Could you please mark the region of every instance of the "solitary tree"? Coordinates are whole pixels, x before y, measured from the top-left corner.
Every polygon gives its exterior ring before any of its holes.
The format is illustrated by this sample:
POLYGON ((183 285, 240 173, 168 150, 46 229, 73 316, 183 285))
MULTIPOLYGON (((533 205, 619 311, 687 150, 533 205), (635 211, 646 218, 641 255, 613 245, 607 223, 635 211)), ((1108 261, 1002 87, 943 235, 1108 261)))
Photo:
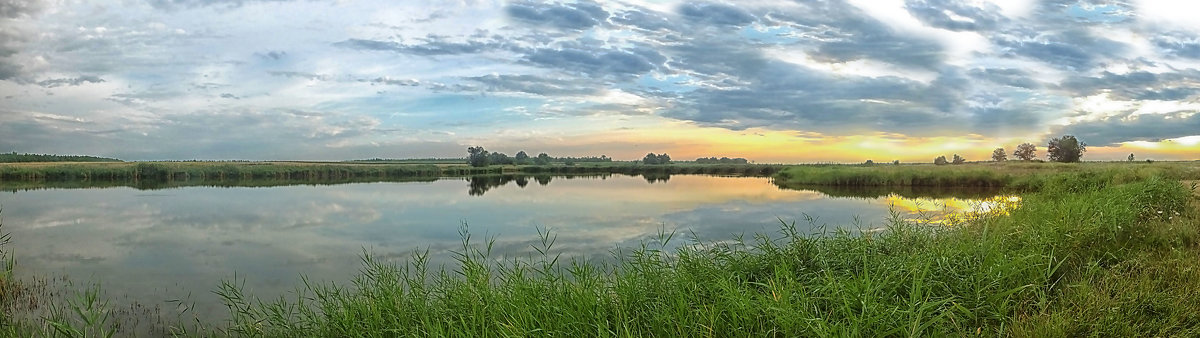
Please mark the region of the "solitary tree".
POLYGON ((1019 145, 1013 153, 1013 156, 1021 160, 1029 161, 1036 157, 1036 148, 1033 144, 1029 143, 1024 143, 1019 145))
POLYGON ((652 165, 657 164, 668 164, 671 160, 670 156, 665 153, 661 154, 648 153, 643 159, 643 163, 652 165))
POLYGON ((867 160, 866 160, 864 164, 867 165, 872 165, 874 164, 873 160, 869 160, 871 159, 867 160))
POLYGON ((935 158, 934 163, 937 165, 944 165, 949 163, 946 158, 945 156, 937 156, 939 157, 935 158))
POLYGON ((530 156, 524 151, 519 151, 515 156, 516 165, 517 164, 528 164, 530 161, 530 156))
POLYGON ((658 158, 656 154, 652 153, 648 153, 643 159, 643 163, 649 165, 658 164, 658 158))
POLYGON ((1128 155, 1127 161, 1132 162, 1135 160, 1135 157, 1133 153, 1132 153, 1128 155))
POLYGON ((545 153, 540 153, 536 158, 535 160, 535 164, 542 165, 549 165, 551 161, 550 157, 545 153))
POLYGON ((998 148, 993 151, 992 158, 992 160, 998 162, 1005 161, 1007 160, 1007 156, 1005 150, 1002 148, 998 148))
POLYGON ((489 152, 480 146, 468 147, 468 164, 474 167, 484 167, 488 166, 489 162, 489 152))
POLYGON ((1081 142, 1071 135, 1066 135, 1059 138, 1052 139, 1048 145, 1048 157, 1050 161, 1063 162, 1079 162, 1083 154, 1086 150, 1086 143, 1081 142))
POLYGON ((957 165, 958 164, 963 164, 965 161, 965 159, 957 154, 954 154, 953 157, 952 163, 957 165))
POLYGON ((900 163, 900 161, 899 160, 895 160, 891 163, 894 165, 899 165, 900 163))

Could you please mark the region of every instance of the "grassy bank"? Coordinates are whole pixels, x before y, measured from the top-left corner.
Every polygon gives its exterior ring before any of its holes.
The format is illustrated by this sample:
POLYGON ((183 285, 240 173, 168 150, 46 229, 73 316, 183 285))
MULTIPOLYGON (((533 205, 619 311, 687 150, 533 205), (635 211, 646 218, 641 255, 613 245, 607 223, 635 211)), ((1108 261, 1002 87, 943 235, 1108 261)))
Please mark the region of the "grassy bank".
POLYGON ((1079 173, 1085 175, 1101 175, 1122 182, 1140 180, 1154 175, 1179 179, 1200 179, 1200 162, 1157 162, 1153 163, 1135 162, 1046 163, 1010 161, 1006 162, 984 162, 959 165, 910 164, 906 165, 812 165, 790 166, 774 175, 777 184, 787 187, 822 186, 857 187, 1008 187, 1024 191, 1038 191, 1046 179, 1062 173, 1079 173))
POLYGON ((560 260, 553 245, 554 235, 544 235, 538 256, 498 259, 488 255, 489 242, 478 243, 464 230, 462 249, 454 254, 460 264, 448 271, 429 267, 423 252, 401 266, 364 256, 363 271, 351 285, 303 285, 295 298, 261 301, 243 293, 233 282, 222 285, 218 291, 230 307, 233 319, 227 332, 250 336, 515 336, 538 335, 587 336, 904 336, 979 335, 1054 336, 1101 335, 1195 336, 1200 333, 1200 291, 1192 284, 1200 278, 1200 243, 1195 198, 1179 181, 1153 176, 1117 184, 1112 176, 1071 173, 1050 176, 1009 215, 991 215, 954 228, 919 226, 895 218, 886 232, 858 235, 846 233, 806 236, 791 223, 784 224, 779 235, 710 243, 693 242, 676 250, 661 250, 672 237, 669 233, 632 251, 616 253, 617 264, 560 260))
MULTIPOLYGON (((672 250, 669 242, 682 240, 667 232, 639 247, 614 252, 614 264, 560 257, 552 234, 542 234, 537 256, 491 257, 489 240, 480 241, 464 229, 462 248, 452 254, 459 263, 446 269, 429 266, 428 253, 419 252, 403 263, 378 260, 365 253, 361 272, 349 285, 305 283, 289 298, 261 300, 231 280, 215 290, 230 308, 231 322, 217 328, 183 323, 176 327, 182 335, 243 336, 742 336, 754 337, 835 336, 1193 336, 1200 335, 1200 292, 1193 284, 1200 279, 1200 197, 1178 179, 1195 174, 1189 165, 1156 167, 1087 164, 1072 166, 992 168, 994 174, 1010 177, 1004 184, 1025 189, 1020 207, 1005 214, 989 214, 957 227, 917 225, 894 216, 886 232, 807 235, 792 222, 782 223, 779 233, 717 242, 691 242, 672 250)), ((62 310, 67 329, 94 327, 62 310)), ((879 171, 875 175, 897 177, 903 172, 879 171)), ((17 327, 55 329, 37 323, 17 327)), ((975 170, 965 165, 946 170, 975 170)))
POLYGON ((128 162, 96 163, 92 162, 66 163, 0 163, 0 182, 69 182, 178 181, 201 180, 214 181, 259 180, 294 180, 298 181, 408 178, 510 173, 545 174, 625 174, 634 175, 647 173, 664 174, 701 174, 766 176, 773 174, 783 168, 779 165, 729 164, 693 164, 643 165, 633 162, 609 162, 593 164, 569 165, 557 164, 540 166, 536 165, 471 167, 464 164, 309 162, 128 162))

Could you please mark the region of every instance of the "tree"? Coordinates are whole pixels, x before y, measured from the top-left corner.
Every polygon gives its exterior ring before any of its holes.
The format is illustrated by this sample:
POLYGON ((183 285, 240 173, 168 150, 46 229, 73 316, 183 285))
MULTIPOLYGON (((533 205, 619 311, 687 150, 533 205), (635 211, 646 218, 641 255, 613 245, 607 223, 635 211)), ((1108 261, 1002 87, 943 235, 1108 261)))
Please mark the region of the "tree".
POLYGON ((952 163, 956 165, 965 163, 965 159, 957 154, 954 154, 953 157, 952 163))
POLYGON ((1079 162, 1084 152, 1086 152, 1086 143, 1081 142, 1075 137, 1071 135, 1065 135, 1061 137, 1053 139, 1048 143, 1048 157, 1050 161, 1069 163, 1072 162, 1079 162))
POLYGON ((668 164, 671 160, 670 156, 665 153, 661 154, 648 153, 643 159, 643 163, 649 165, 664 164, 668 164))
POLYGON ((1132 153, 1128 155, 1127 161, 1132 162, 1135 160, 1135 157, 1133 153, 1132 153))
POLYGON ((519 151, 515 156, 515 160, 516 164, 523 164, 521 165, 528 164, 530 161, 530 156, 524 151, 519 151))
POLYGON ((484 167, 488 166, 489 162, 489 152, 480 146, 468 147, 468 164, 474 167, 484 167))
POLYGON ((536 157, 535 162, 535 164, 540 165, 549 165, 551 161, 550 157, 545 153, 541 153, 536 157))
POLYGON ((658 163, 661 164, 668 164, 672 161, 671 160, 670 156, 665 153, 658 155, 658 163))
POLYGON ((937 156, 939 157, 935 158, 934 163, 937 165, 944 165, 949 163, 946 158, 945 156, 937 156))
POLYGON ((488 160, 489 164, 505 165, 506 164, 513 164, 514 160, 506 154, 498 152, 495 152, 488 155, 488 160))
POLYGON ((1029 143, 1024 143, 1019 145, 1013 153, 1013 156, 1021 160, 1027 161, 1032 160, 1036 157, 1036 148, 1033 144, 1029 143))
POLYGON ((900 161, 899 160, 895 160, 891 163, 894 165, 899 165, 900 163, 900 161))
POLYGON ((993 151, 992 158, 992 160, 998 162, 1006 161, 1007 160, 1007 156, 1005 150, 1002 148, 998 148, 993 151))
POLYGON ((643 159, 643 163, 649 165, 659 164, 657 155, 653 153, 648 153, 643 159))
POLYGON ((873 160, 869 160, 871 159, 867 160, 866 160, 864 164, 867 165, 872 165, 874 164, 873 160))

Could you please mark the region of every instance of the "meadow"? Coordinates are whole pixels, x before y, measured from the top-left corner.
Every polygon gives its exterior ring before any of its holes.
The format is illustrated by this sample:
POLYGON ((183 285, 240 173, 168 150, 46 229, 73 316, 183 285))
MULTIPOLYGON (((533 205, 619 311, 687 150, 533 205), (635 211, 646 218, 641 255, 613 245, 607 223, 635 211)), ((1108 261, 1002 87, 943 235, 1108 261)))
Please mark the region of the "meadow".
MULTIPOLYGON (((892 217, 886 231, 861 233, 826 231, 806 236, 809 220, 780 220, 778 232, 707 242, 665 231, 638 247, 613 250, 613 263, 564 258, 553 233, 539 232, 536 253, 525 257, 494 257, 490 252, 492 242, 461 229, 462 246, 452 253, 457 264, 446 267, 430 266, 428 252, 416 251, 405 261, 387 261, 363 252, 361 273, 348 285, 304 282, 290 298, 260 299, 242 289, 236 278, 213 287, 229 307, 230 321, 218 327, 180 320, 171 330, 182 336, 551 336, 947 336, 1200 336, 1200 290, 1193 286, 1200 273, 1200 201, 1196 188, 1200 167, 1195 162, 1050 164, 1015 163, 948 165, 790 166, 775 174, 776 185, 902 187, 994 187, 1021 193, 1022 201, 1016 209, 993 212, 954 226, 930 225, 892 217)), ((44 335, 80 336, 116 331, 101 298, 90 288, 42 321, 22 321, 6 314, 2 333, 15 336, 44 335)))

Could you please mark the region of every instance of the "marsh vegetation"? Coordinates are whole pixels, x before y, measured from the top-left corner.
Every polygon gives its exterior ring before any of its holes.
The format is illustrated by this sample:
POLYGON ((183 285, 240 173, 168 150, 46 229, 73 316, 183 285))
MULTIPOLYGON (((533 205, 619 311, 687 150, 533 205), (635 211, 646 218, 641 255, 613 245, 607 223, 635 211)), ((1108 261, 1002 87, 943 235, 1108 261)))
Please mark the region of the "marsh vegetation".
MULTIPOLYGON (((228 321, 220 323, 179 322, 172 330, 185 335, 290 336, 366 336, 559 335, 582 336, 786 336, 1007 335, 1024 336, 1131 335, 1186 336, 1200 334, 1200 293, 1189 285, 1200 277, 1200 227, 1195 190, 1200 168, 1194 163, 1107 163, 1071 164, 1013 162, 954 166, 912 165, 792 166, 775 174, 774 185, 821 187, 827 195, 874 196, 893 189, 913 195, 937 195, 942 187, 1020 195, 1019 207, 982 210, 969 220, 935 225, 893 211, 871 232, 831 226, 812 216, 779 217, 771 227, 723 237, 657 227, 651 236, 601 255, 573 255, 575 241, 569 231, 536 228, 519 252, 507 251, 513 242, 493 234, 480 236, 478 223, 457 229, 458 244, 453 249, 416 250, 403 257, 368 249, 359 256, 360 269, 349 282, 303 279, 294 292, 262 297, 246 286, 245 275, 211 286, 227 308, 228 321)), ((466 182, 501 194, 525 187, 542 187, 534 177, 500 174, 466 182)), ((648 184, 683 184, 691 175, 648 184)), ((45 330, 47 326, 26 323, 26 329, 45 330)), ((67 324, 85 328, 86 321, 74 320, 67 324)), ((558 177, 551 186, 572 181, 558 177)))

